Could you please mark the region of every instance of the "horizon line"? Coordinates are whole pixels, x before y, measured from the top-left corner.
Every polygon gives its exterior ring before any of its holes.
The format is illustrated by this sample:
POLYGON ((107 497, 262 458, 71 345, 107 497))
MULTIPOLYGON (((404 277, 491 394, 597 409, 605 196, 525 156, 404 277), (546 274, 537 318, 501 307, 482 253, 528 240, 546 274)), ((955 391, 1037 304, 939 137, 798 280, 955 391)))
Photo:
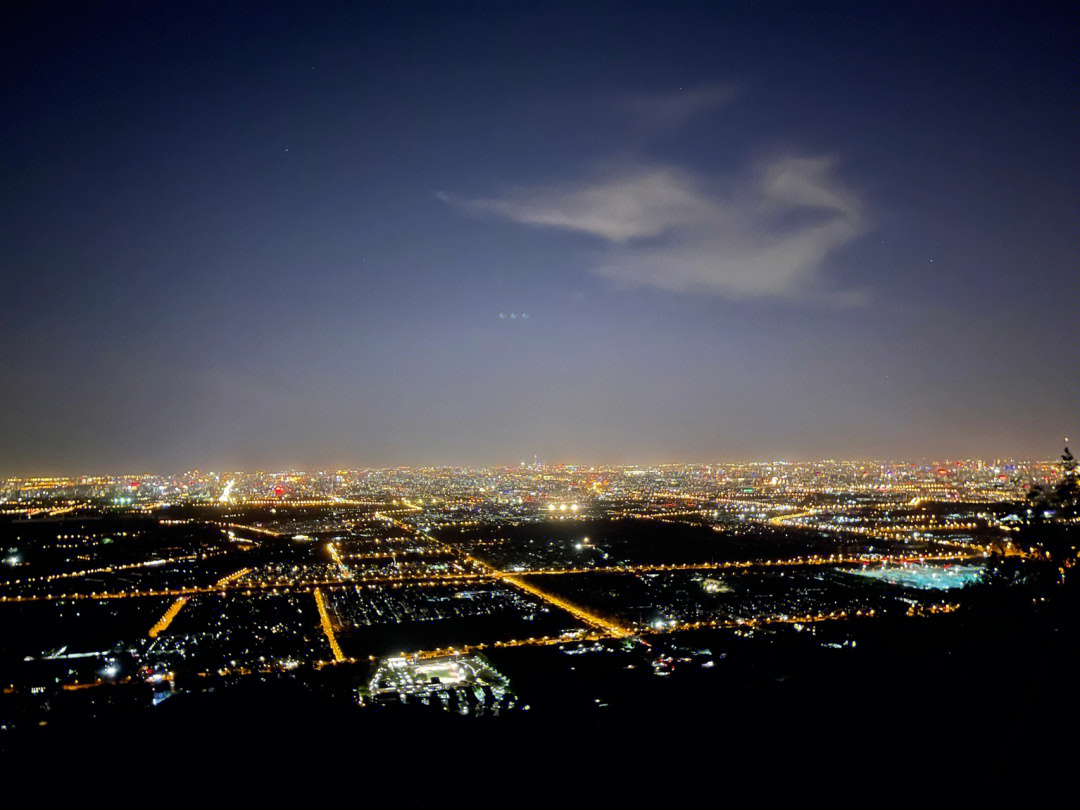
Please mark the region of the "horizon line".
POLYGON ((238 469, 222 468, 204 471, 198 468, 177 472, 165 473, 152 471, 31 475, 9 475, 1 479, 4 483, 58 480, 108 478, 167 477, 199 473, 209 475, 266 475, 333 474, 365 472, 441 470, 473 470, 568 469, 610 470, 738 466, 809 466, 827 464, 864 464, 897 465, 981 463, 986 464, 1018 463, 1025 464, 1059 463, 1059 456, 1042 458, 1004 457, 969 457, 888 459, 827 458, 795 461, 776 459, 713 461, 675 461, 636 463, 605 463, 567 462, 478 464, 403 464, 384 466, 331 467, 315 468, 297 467, 238 469))

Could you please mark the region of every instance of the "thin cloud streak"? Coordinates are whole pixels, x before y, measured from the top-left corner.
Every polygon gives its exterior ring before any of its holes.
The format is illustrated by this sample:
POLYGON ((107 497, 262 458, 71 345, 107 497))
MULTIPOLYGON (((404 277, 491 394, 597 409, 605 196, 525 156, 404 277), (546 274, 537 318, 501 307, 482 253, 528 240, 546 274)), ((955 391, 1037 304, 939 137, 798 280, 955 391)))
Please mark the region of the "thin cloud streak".
POLYGON ((505 198, 462 199, 443 193, 436 196, 474 216, 494 216, 533 226, 550 227, 586 233, 616 243, 624 243, 661 235, 680 228, 707 223, 718 215, 710 200, 696 189, 693 179, 670 167, 637 165, 595 180, 582 183, 513 191, 505 198))
POLYGON ((869 230, 863 200, 836 177, 837 158, 830 156, 803 157, 784 154, 725 181, 696 175, 674 167, 640 162, 625 164, 597 179, 534 189, 519 189, 497 198, 464 199, 440 193, 441 199, 472 216, 496 217, 528 225, 585 233, 611 243, 609 258, 593 271, 627 286, 656 288, 674 293, 707 293, 731 299, 780 298, 836 307, 857 306, 866 300, 867 291, 831 288, 823 276, 823 265, 828 257, 869 230))

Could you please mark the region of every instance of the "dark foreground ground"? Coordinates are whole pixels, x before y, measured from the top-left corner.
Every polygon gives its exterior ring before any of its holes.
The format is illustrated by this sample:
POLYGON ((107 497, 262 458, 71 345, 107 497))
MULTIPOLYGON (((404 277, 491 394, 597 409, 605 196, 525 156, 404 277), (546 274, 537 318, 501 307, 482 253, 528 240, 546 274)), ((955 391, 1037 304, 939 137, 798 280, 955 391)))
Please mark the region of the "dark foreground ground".
POLYGON ((198 806, 229 807, 391 803, 397 806, 603 805, 766 804, 778 803, 883 805, 1006 802, 1035 806, 1074 804, 1076 713, 1048 712, 1041 718, 1024 717, 1013 703, 998 702, 987 708, 967 704, 927 717, 925 707, 897 700, 825 706, 815 698, 812 707, 782 702, 749 715, 736 709, 707 717, 647 710, 637 716, 582 723, 571 717, 458 722, 453 717, 376 719, 359 726, 318 707, 293 706, 264 712, 236 707, 210 708, 146 725, 102 726, 59 737, 44 738, 5 759, 4 793, 13 806, 158 807, 198 806))

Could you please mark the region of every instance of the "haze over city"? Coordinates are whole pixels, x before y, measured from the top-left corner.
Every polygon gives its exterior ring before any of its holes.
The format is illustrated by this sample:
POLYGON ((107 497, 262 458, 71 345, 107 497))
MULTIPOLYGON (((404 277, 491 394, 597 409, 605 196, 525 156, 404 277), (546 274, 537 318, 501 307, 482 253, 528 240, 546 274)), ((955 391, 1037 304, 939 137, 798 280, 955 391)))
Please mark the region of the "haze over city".
POLYGON ((1080 157, 1076 30, 1065 13, 999 6, 924 8, 750 4, 514 4, 350 5, 312 15, 303 7, 193 7, 9 11, 5 26, 0 251, 4 289, 0 476, 209 470, 513 464, 528 460, 583 464, 836 459, 1052 458, 1080 414, 1076 319, 1080 157))

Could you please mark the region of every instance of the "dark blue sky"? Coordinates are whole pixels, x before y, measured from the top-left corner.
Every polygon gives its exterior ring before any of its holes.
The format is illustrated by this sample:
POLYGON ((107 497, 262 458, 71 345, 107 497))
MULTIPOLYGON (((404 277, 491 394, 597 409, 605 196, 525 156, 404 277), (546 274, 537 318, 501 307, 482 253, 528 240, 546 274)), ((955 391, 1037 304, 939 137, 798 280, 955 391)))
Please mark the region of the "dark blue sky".
POLYGON ((909 8, 795 4, 349 4, 340 12, 274 5, 199 9, 187 4, 5 10, 2 83, 0 474, 475 463, 707 461, 769 459, 1052 456, 1066 432, 1080 432, 1080 53, 1076 12, 1067 6, 922 4, 909 8))

